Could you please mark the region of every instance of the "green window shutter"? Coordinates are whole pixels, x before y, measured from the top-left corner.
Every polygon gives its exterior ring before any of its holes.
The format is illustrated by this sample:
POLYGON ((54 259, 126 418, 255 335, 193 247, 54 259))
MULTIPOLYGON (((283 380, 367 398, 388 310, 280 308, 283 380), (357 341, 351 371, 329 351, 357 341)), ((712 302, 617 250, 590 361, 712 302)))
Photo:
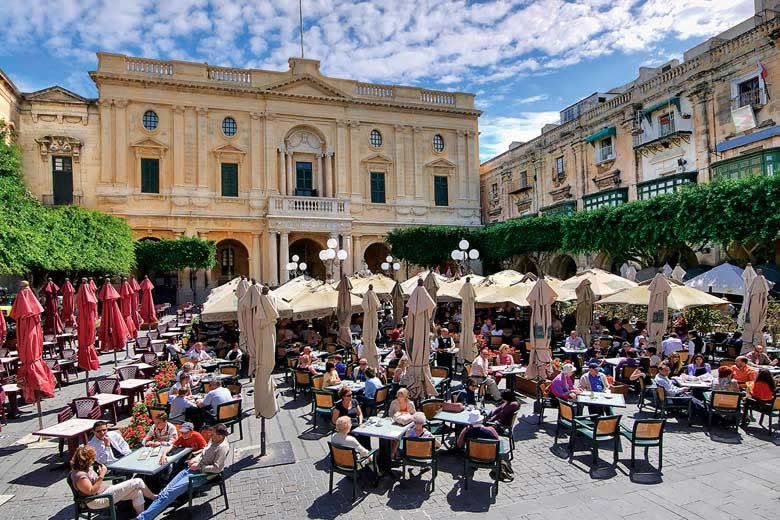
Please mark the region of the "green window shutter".
POLYGON ((386 203, 385 178, 385 172, 370 172, 371 192, 371 203, 386 203))
POLYGON ((434 184, 435 206, 448 206, 448 178, 444 176, 434 176, 434 184))
POLYGON ((222 196, 227 197, 238 197, 238 165, 235 163, 221 163, 221 174, 222 196))
POLYGON ((141 158, 141 193, 159 193, 159 160, 157 159, 141 158))
POLYGON ((313 171, 311 162, 296 162, 296 195, 301 196, 313 196, 313 171))

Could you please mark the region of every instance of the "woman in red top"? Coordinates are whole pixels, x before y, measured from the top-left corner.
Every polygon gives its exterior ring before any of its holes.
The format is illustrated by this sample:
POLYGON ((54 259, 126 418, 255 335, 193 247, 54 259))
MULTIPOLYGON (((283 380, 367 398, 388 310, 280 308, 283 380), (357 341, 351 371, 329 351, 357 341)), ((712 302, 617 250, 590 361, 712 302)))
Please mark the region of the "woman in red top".
POLYGON ((776 390, 776 384, 769 370, 765 369, 760 369, 750 392, 750 396, 745 401, 743 421, 743 426, 747 424, 749 411, 755 410, 762 414, 767 413, 771 413, 776 390))

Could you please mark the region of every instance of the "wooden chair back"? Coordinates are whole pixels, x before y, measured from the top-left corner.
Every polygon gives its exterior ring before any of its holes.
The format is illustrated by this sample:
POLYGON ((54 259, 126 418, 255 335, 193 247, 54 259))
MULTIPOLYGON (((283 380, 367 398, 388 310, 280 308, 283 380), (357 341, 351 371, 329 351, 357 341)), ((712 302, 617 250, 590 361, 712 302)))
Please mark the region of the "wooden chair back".
POLYGON ((449 377, 449 369, 446 367, 444 367, 435 366, 431 368, 431 373, 432 377, 436 377, 447 378, 449 377))
POLYGON ((634 372, 637 368, 638 367, 628 366, 623 366, 622 375, 622 376, 625 380, 629 380, 630 377, 634 372))
POLYGON ((682 364, 686 364, 689 358, 689 352, 684 350, 679 352, 680 360, 682 364))
POLYGON ((735 362, 735 359, 722 359, 720 362, 720 366, 734 366, 735 362))
POLYGON ((420 460, 431 459, 434 457, 435 445, 435 440, 432 438, 413 438, 407 437, 404 439, 405 447, 405 453, 407 458, 420 460))
POLYGON ((385 385, 377 388, 374 400, 377 406, 387 401, 390 387, 389 385, 385 385))
POLYGON ((305 386, 312 386, 312 378, 311 373, 307 370, 297 370, 295 373, 295 381, 296 385, 305 386))
POLYGON ((472 460, 481 463, 488 463, 496 461, 499 456, 499 441, 494 439, 479 439, 473 438, 467 440, 466 449, 466 456, 472 460))
POLYGON ((523 358, 522 353, 518 352, 514 352, 513 354, 512 352, 513 363, 519 365, 523 363, 523 358))
POLYGON ((231 395, 236 396, 241 396, 243 388, 242 385, 235 380, 231 379, 223 385, 231 392, 231 395))
POLYGON ((148 407, 149 413, 150 416, 152 420, 154 420, 161 414, 166 412, 165 408, 159 407, 148 407))
POLYGON ((658 400, 662 403, 666 401, 666 392, 665 388, 659 385, 657 386, 656 387, 656 393, 658 400))
POLYGON ((595 419, 594 430, 597 435, 615 435, 618 433, 621 416, 619 414, 614 416, 602 416, 595 419))
POLYGON ((238 366, 234 365, 223 365, 218 367, 219 374, 233 376, 238 376, 239 370, 238 366))
POLYGON ((780 411, 780 393, 776 393, 773 400, 772 410, 775 411, 780 411))
POLYGON ((357 456, 355 448, 349 448, 336 445, 329 443, 331 459, 331 463, 338 468, 344 470, 351 470, 357 468, 357 456))
POLYGON ((314 397, 315 407, 320 408, 334 408, 334 396, 332 392, 323 391, 319 390, 314 390, 314 397))
POLYGON ((560 399, 558 400, 559 406, 559 417, 573 423, 575 414, 573 403, 560 399))
POLYGON ((739 409, 741 398, 741 394, 738 392, 714 391, 711 394, 711 404, 713 408, 726 411, 735 411, 739 409))
POLYGON ((168 404, 170 388, 164 388, 157 391, 157 402, 164 406, 168 404))
POLYGON ((651 440, 660 439, 662 435, 666 420, 664 419, 639 419, 635 421, 633 429, 633 438, 636 440, 651 440))
POLYGON ((658 371, 658 367, 652 366, 648 368, 650 369, 649 370, 648 373, 651 378, 653 378, 657 375, 658 371))
POLYGON ((503 336, 491 336, 490 346, 500 346, 503 342, 503 336))
POLYGON ((298 364, 298 358, 294 357, 289 357, 291 358, 287 358, 287 365, 288 369, 294 370, 297 368, 298 364))
POLYGON ((323 388, 324 382, 324 376, 321 374, 311 377, 312 388, 320 390, 323 388))
POLYGON ((218 405, 217 414, 217 421, 226 421, 240 417, 241 411, 241 400, 234 400, 218 405))
POLYGON ((333 354, 336 353, 339 349, 337 344, 329 344, 325 346, 326 350, 329 354, 333 354))

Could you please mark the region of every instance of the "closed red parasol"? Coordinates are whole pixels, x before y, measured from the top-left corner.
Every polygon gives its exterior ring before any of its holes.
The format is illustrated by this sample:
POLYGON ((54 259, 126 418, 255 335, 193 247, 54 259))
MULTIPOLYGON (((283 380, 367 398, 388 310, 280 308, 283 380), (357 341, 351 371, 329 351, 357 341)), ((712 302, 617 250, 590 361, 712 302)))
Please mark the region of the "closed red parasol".
POLYGON ((41 314, 43 309, 26 281, 23 281, 12 307, 10 316, 16 323, 17 347, 21 364, 17 373, 17 381, 23 391, 24 399, 28 402, 39 401, 41 397, 53 397, 55 384, 54 375, 42 358, 43 344, 43 335, 41 327, 41 314))
POLYGON ((57 295, 59 291, 59 287, 52 281, 52 278, 48 278, 48 280, 42 291, 45 297, 45 321, 43 329, 47 334, 60 334, 63 332, 64 328, 62 321, 59 316, 57 311, 58 307, 57 300, 57 295))
POLYGON ((129 336, 126 324, 119 309, 118 302, 120 296, 107 278, 104 284, 101 288, 98 297, 102 304, 102 312, 99 333, 99 337, 101 344, 101 350, 106 351, 118 351, 124 349, 127 340, 129 336))
POLYGON ((130 338, 137 339, 137 329, 133 317, 134 312, 132 302, 134 292, 129 282, 123 277, 119 293, 120 297, 120 310, 125 322, 127 329, 130 338))
POLYGON ((75 291, 68 277, 66 278, 61 290, 63 299, 62 302, 61 317, 64 327, 74 327, 76 322, 73 310, 74 310, 74 304, 73 300, 75 291))
POLYGON ((141 283, 140 287, 142 291, 142 297, 140 311, 141 317, 144 323, 149 324, 157 322, 157 318, 152 293, 154 286, 146 275, 141 283))
POLYGON ((97 318, 97 298, 93 293, 87 279, 83 278, 79 287, 75 300, 75 305, 78 310, 78 315, 77 319, 78 327, 78 367, 86 371, 97 370, 100 366, 97 353, 94 347, 96 336, 96 331, 95 322, 97 318))
POLYGON ((7 327, 4 315, 3 314, 2 310, 0 310, 0 346, 2 346, 4 342, 7 335, 7 327))
POLYGON ((133 290, 132 302, 133 316, 133 320, 136 327, 136 330, 140 330, 141 321, 141 317, 139 311, 140 286, 137 281, 135 277, 131 277, 129 281, 130 285, 133 290))

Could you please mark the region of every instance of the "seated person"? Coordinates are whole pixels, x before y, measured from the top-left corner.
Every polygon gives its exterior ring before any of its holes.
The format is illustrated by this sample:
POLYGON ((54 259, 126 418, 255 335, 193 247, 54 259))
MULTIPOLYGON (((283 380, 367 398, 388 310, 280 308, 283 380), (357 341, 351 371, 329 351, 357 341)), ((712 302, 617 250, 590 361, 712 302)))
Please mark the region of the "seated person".
POLYGON ((576 397, 580 391, 579 389, 574 387, 573 376, 575 372, 575 368, 571 363, 567 363, 562 366, 561 372, 552 380, 550 389, 551 393, 557 398, 567 400, 576 400, 576 397))
POLYGON ((744 356, 738 356, 735 360, 735 364, 731 367, 732 371, 732 379, 742 385, 748 381, 755 381, 757 374, 753 368, 748 365, 748 359, 744 356))
POLYGON ((676 377, 681 375, 687 371, 687 367, 684 366, 681 361, 680 353, 675 351, 671 353, 665 362, 670 368, 670 377, 676 377))
POLYGON ((646 348, 647 353, 650 358, 649 367, 658 367, 661 362, 661 358, 657 354, 657 350, 655 346, 651 346, 646 348))
POLYGON ((414 403, 409 398, 409 393, 407 388, 400 388, 397 393, 395 399, 391 402, 387 416, 392 418, 395 421, 404 422, 403 414, 411 416, 416 412, 414 403))
POLYGON ((477 402, 477 398, 478 384, 476 380, 472 378, 467 378, 463 390, 459 392, 456 398, 456 402, 460 402, 466 406, 476 406, 477 402))
POLYGON ((409 358, 403 358, 399 360, 396 368, 393 375, 393 382, 400 384, 406 384, 406 379, 408 371, 409 365, 409 358))
POLYGON ((688 365, 687 370, 687 374, 690 376, 694 376, 698 377, 707 374, 711 374, 711 368, 710 364, 704 362, 704 356, 700 353, 694 355, 693 362, 688 365))
POLYGON ((185 388, 180 388, 177 394, 170 393, 174 396, 169 398, 170 414, 171 420, 180 421, 184 419, 186 415, 186 409, 195 408, 196 404, 186 398, 189 394, 189 390, 185 388))
POLYGON ((624 367, 639 367, 640 363, 638 359, 629 357, 625 357, 620 360, 615 368, 615 379, 623 381, 626 379, 623 375, 623 371, 624 367))
MULTIPOLYGON (((579 382, 581 391, 596 392, 604 392, 609 389, 609 384, 606 375, 598 370, 599 366, 597 363, 589 363, 587 371, 581 377, 579 382)), ((598 405, 589 404, 588 409, 590 414, 603 414, 608 413, 609 407, 598 405)))
POLYGON ((745 401, 744 406, 743 425, 748 424, 749 414, 754 410, 763 414, 768 414, 772 412, 774 403, 775 393, 777 388, 776 383, 768 369, 760 369, 757 375, 755 382, 750 390, 749 396, 745 401))
POLYGON ((312 375, 316 375, 317 371, 314 365, 315 360, 312 354, 312 349, 309 345, 303 348, 303 352, 298 358, 297 369, 302 370, 308 370, 312 375))
POLYGON ((732 379, 732 368, 728 366, 719 366, 717 374, 717 379, 713 380, 712 390, 739 391, 739 384, 732 379))
POLYGON ((766 353, 763 345, 757 344, 759 345, 755 345, 753 350, 745 355, 747 359, 749 364, 753 366, 766 365, 777 365, 780 360, 776 359, 772 361, 766 353))
POLYGON ((393 351, 389 355, 389 361, 388 366, 393 367, 397 366, 399 361, 403 358, 407 356, 402 344, 398 343, 393 343, 393 351))
POLYGON ((235 363, 240 364, 243 356, 243 354, 239 347, 239 345, 236 341, 233 345, 231 350, 227 353, 226 359, 235 363))
POLYGON ((203 347, 203 345, 201 342, 197 342, 187 351, 186 355, 191 359, 196 359, 199 361, 203 361, 211 359, 211 356, 206 351, 203 347))
POLYGON ((501 403, 488 414, 486 421, 496 424, 507 431, 511 430, 513 417, 519 408, 516 395, 512 390, 504 390, 501 394, 501 403))
POLYGON ((169 446, 174 443, 178 436, 177 430, 173 424, 169 422, 167 413, 162 412, 153 417, 153 424, 147 433, 143 441, 143 445, 152 447, 163 446, 169 446))
POLYGON ((207 443, 201 434, 195 431, 193 424, 189 422, 185 422, 180 426, 179 433, 180 434, 174 444, 164 450, 160 456, 159 462, 161 466, 167 463, 167 455, 175 448, 182 447, 184 448, 192 448, 192 455, 196 455, 205 448, 207 443))
POLYGON ((175 383, 171 387, 169 391, 169 396, 177 396, 181 390, 185 390, 185 395, 191 395, 191 377, 189 373, 183 372, 180 376, 179 381, 175 383))
MULTIPOLYGON (((413 424, 412 428, 408 430, 405 436, 407 438, 430 439, 434 439, 434 449, 437 449, 441 447, 441 442, 432 435, 431 432, 424 428, 427 422, 427 418, 423 412, 417 412, 412 415, 411 419, 413 424)), ((397 452, 400 441, 393 441, 392 454, 393 459, 397 457, 397 452)))
POLYGON ((371 367, 367 367, 365 371, 366 379, 364 388, 363 395, 366 400, 372 400, 375 398, 377 389, 383 385, 382 380, 377 377, 375 370, 371 367))
POLYGON ((327 361, 326 363, 324 376, 323 377, 323 388, 340 385, 342 380, 336 370, 334 361, 327 361))
POLYGON ((484 383, 490 397, 495 401, 500 401, 500 394, 495 379, 489 375, 489 359, 491 355, 489 349, 483 348, 478 357, 474 359, 471 365, 471 378, 480 383, 484 383))
POLYGON ((353 371, 353 381, 365 382, 368 378, 366 374, 366 369, 367 371, 368 365, 367 360, 364 358, 359 359, 358 368, 353 371))
MULTIPOLYGON (((485 425, 480 417, 477 422, 465 427, 458 436, 456 443, 456 447, 460 449, 464 449, 467 440, 472 438, 491 439, 499 440, 499 436, 494 427, 485 425)), ((479 415, 479 412, 473 411, 472 414, 479 415)))
POLYGON ((165 348, 169 354, 169 359, 175 360, 185 355, 185 351, 179 343, 173 337, 169 337, 166 341, 165 348))
POLYGON ((634 348, 639 351, 645 349, 649 343, 648 337, 648 333, 647 329, 642 329, 640 334, 634 338, 634 348))
POLYGON ((677 352, 683 349, 682 341, 681 341, 676 333, 671 333, 668 338, 662 341, 663 355, 667 359, 673 352, 677 352))
POLYGON ((566 349, 572 349, 585 350, 586 346, 582 338, 578 336, 577 330, 571 330, 570 335, 566 338, 565 345, 566 349))
MULTIPOLYGON (((365 457, 370 454, 370 449, 363 446, 360 441, 353 436, 349 434, 353 424, 348 417, 341 417, 335 421, 336 431, 331 438, 331 443, 338 446, 355 449, 359 457, 365 457)), ((374 486, 377 486, 378 476, 373 473, 367 459, 361 466, 361 470, 367 472, 372 481, 374 486)))
POLYGON ((653 380, 658 387, 663 387, 666 393, 667 400, 676 401, 691 399, 693 404, 698 409, 703 409, 703 403, 697 399, 689 395, 690 387, 678 387, 673 384, 670 378, 671 371, 669 365, 664 361, 659 367, 659 371, 653 380))
POLYGON ((229 450, 229 443, 227 442, 228 428, 222 424, 217 424, 213 428, 210 442, 200 455, 187 462, 188 467, 177 474, 160 493, 159 495, 145 511, 139 514, 136 520, 151 520, 160 514, 180 496, 187 492, 191 481, 194 488, 200 487, 223 471, 229 450), (204 477, 189 478, 196 473, 204 473, 208 475, 204 477))
MULTIPOLYGON (((204 422, 210 424, 215 424, 219 405, 233 400, 233 396, 227 388, 222 387, 221 380, 215 379, 210 381, 208 387, 209 391, 203 399, 196 401, 197 408, 201 413, 194 414, 193 421, 199 430, 204 422)), ((190 416, 190 413, 185 413, 185 416, 190 416)))
POLYGON ((392 311, 388 309, 384 311, 384 315, 381 324, 381 329, 388 329, 394 326, 394 321, 392 311))
POLYGON ((96 460, 99 464, 108 465, 116 461, 129 454, 131 450, 128 444, 119 431, 109 431, 106 421, 95 421, 93 429, 93 437, 89 440, 88 445, 94 448, 96 460))
MULTIPOLYGON (((331 418, 334 426, 340 418, 348 418, 353 428, 359 426, 363 421, 363 416, 361 408, 357 402, 353 397, 353 393, 351 389, 345 386, 340 389, 338 393, 340 400, 336 404, 333 410, 331 418)), ((365 436, 360 436, 359 442, 370 450, 370 438, 365 436)))
MULTIPOLYGON (((135 514, 143 513, 146 498, 153 500, 158 497, 149 490, 143 480, 139 478, 130 479, 113 485, 103 480, 107 470, 106 466, 101 464, 97 472, 93 467, 96 461, 95 449, 88 444, 77 448, 70 462, 71 468, 69 477, 79 496, 86 497, 102 494, 110 494, 113 498, 114 504, 127 500, 131 501, 135 514)), ((97 510, 107 508, 109 504, 107 497, 87 502, 86 507, 91 510, 97 510)))
POLYGON ((344 379, 346 372, 346 366, 343 362, 343 357, 339 354, 335 354, 332 358, 336 370, 340 378, 344 379))
POLYGON ((732 347, 736 353, 741 353, 743 345, 742 332, 736 331, 732 335, 726 343, 727 347, 732 347))

